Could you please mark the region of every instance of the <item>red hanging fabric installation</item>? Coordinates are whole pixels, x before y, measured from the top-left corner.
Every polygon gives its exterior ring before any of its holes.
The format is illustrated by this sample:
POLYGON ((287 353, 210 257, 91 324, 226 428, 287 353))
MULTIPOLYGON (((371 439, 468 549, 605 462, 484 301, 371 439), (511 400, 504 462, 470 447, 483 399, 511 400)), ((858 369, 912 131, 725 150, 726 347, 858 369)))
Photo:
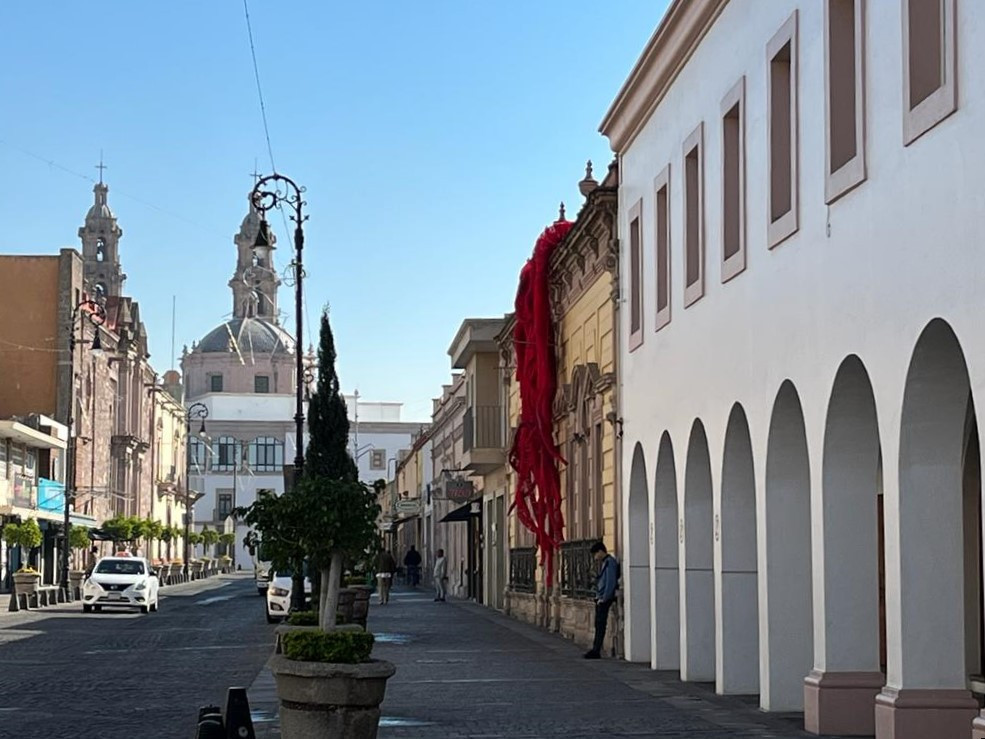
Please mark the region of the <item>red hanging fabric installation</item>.
POLYGON ((508 460, 518 475, 512 507, 516 509, 519 521, 533 533, 546 571, 546 583, 549 588, 553 582, 556 553, 563 539, 563 521, 558 463, 564 463, 553 437, 553 407, 557 384, 555 345, 549 293, 549 269, 551 254, 574 224, 563 219, 563 210, 561 219, 545 229, 537 241, 532 256, 522 268, 515 303, 515 325, 513 339, 516 358, 516 378, 519 385, 520 418, 508 460))

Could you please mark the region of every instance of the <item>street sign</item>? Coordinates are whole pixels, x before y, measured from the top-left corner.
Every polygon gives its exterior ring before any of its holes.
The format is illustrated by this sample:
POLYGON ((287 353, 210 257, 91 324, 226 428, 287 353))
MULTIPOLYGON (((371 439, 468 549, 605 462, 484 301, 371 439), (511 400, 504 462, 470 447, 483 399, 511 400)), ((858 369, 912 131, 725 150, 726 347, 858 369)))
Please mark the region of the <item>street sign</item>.
POLYGON ((449 479, 444 482, 443 486, 446 498, 452 501, 461 502, 466 502, 474 495, 474 486, 471 481, 463 479, 449 479))
POLYGON ((396 506, 397 513, 408 514, 419 514, 420 510, 420 499, 403 499, 397 501, 396 506))

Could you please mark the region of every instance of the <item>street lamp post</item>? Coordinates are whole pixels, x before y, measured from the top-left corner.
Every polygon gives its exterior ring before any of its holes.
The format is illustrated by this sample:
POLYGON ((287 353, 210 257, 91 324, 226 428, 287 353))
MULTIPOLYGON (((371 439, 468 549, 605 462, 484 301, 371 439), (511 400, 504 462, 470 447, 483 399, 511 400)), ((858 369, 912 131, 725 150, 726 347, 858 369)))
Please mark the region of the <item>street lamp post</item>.
POLYGON ((303 265, 302 256, 304 241, 303 224, 307 217, 303 213, 304 202, 303 197, 304 189, 286 176, 275 173, 261 178, 256 182, 250 196, 251 205, 261 214, 261 223, 255 242, 255 246, 265 246, 270 244, 269 229, 266 214, 271 208, 286 206, 292 209, 294 214, 289 217, 295 223, 294 236, 295 257, 293 263, 294 271, 296 334, 295 343, 296 365, 296 454, 294 462, 294 484, 301 478, 304 461, 304 449, 303 440, 304 422, 303 395, 304 389, 303 340, 303 265))
POLYGON ((63 517, 64 540, 62 550, 61 574, 60 581, 67 598, 71 597, 69 582, 70 518, 71 507, 74 503, 76 494, 76 453, 77 435, 74 427, 75 395, 75 350, 77 345, 91 343, 92 356, 99 356, 102 351, 99 327, 106 321, 106 312, 103 305, 93 300, 85 299, 78 303, 73 310, 69 326, 69 360, 70 388, 67 421, 69 432, 67 455, 67 465, 63 517), (85 339, 84 323, 79 320, 84 315, 94 327, 94 336, 91 342, 85 339), (75 332, 78 323, 79 334, 75 332))
POLYGON ((205 420, 209 417, 209 409, 204 403, 196 402, 186 410, 186 470, 185 485, 186 501, 184 523, 183 561, 183 575, 186 580, 189 575, 189 556, 190 552, 189 543, 190 521, 192 514, 192 508, 191 493, 189 484, 191 469, 191 447, 190 443, 191 433, 191 424, 193 420, 202 420, 198 435, 203 440, 206 436, 205 420))

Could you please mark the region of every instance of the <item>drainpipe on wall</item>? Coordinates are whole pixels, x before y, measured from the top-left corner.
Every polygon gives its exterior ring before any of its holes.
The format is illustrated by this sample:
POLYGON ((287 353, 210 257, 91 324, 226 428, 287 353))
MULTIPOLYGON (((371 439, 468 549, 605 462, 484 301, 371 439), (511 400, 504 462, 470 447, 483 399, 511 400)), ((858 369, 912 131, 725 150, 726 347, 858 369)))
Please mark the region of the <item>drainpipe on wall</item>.
MULTIPOLYGON (((621 290, 619 282, 618 257, 612 295, 613 305, 613 364, 615 376, 614 391, 613 390, 615 420, 613 424, 614 440, 614 482, 616 521, 616 547, 621 561, 625 561, 626 546, 624 539, 622 472, 623 457, 621 412, 622 404, 622 376, 620 370, 620 308, 621 290)), ((614 647, 615 655, 624 654, 624 632, 625 626, 624 603, 624 588, 620 587, 618 594, 618 626, 615 632, 614 647)), ((615 253, 619 255, 619 240, 615 237, 615 253)))

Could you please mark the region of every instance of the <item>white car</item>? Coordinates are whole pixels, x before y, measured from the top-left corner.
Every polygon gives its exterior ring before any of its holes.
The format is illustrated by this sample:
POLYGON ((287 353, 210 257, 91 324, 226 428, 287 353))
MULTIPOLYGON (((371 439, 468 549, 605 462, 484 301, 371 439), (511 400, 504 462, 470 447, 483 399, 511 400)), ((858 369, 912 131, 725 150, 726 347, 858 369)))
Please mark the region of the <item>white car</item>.
POLYGON ((83 611, 87 613, 94 611, 99 612, 104 607, 117 607, 138 608, 144 613, 159 610, 159 579, 145 558, 118 555, 100 559, 87 580, 83 583, 83 611))
POLYGON ((264 596, 268 590, 270 580, 271 564, 268 562, 256 562, 254 566, 254 572, 255 584, 259 595, 264 596))
MULTIPOLYGON (((266 617, 268 623, 275 623, 286 619, 290 611, 292 584, 292 577, 290 572, 277 572, 271 571, 270 579, 266 593, 266 617)), ((312 587, 309 577, 305 577, 304 582, 306 601, 310 598, 312 587)))

